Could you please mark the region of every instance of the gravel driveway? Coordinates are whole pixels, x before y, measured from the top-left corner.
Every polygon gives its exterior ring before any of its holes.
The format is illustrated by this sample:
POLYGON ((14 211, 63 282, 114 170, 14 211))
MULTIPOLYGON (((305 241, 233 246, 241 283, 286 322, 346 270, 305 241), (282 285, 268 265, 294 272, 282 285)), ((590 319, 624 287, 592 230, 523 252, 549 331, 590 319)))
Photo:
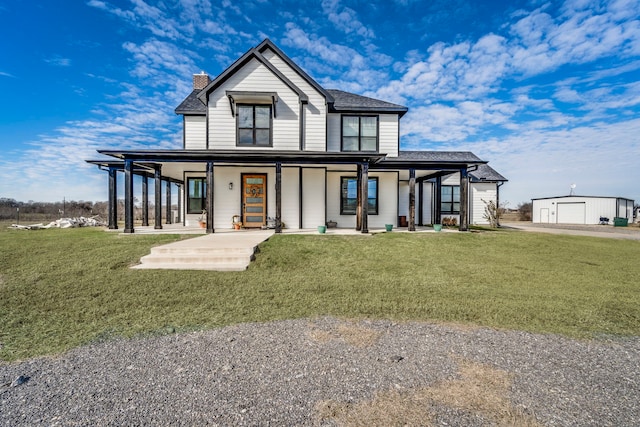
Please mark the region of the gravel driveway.
POLYGON ((262 324, 244 324, 212 330, 130 340, 116 340, 79 348, 60 356, 0 365, 0 425, 252 425, 465 425, 640 426, 640 338, 605 341, 576 341, 558 336, 424 323, 397 323, 386 321, 351 321, 329 318, 280 321, 262 324))

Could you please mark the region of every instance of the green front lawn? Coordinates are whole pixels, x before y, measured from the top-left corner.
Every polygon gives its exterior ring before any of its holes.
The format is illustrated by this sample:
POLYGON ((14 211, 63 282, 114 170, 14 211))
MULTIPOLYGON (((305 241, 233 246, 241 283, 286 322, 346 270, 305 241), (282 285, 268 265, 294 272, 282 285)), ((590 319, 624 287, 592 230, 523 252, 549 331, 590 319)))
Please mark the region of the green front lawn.
POLYGON ((8 230, 3 226, 0 233, 0 359, 13 360, 60 352, 94 340, 215 327, 234 323, 329 315, 356 318, 376 318, 443 321, 540 332, 549 332, 584 338, 613 335, 640 335, 640 242, 507 231, 427 234, 391 233, 367 236, 278 235, 263 244, 256 260, 245 273, 225 273, 198 271, 134 270, 127 268, 149 252, 149 247, 175 240, 180 236, 124 236, 95 229, 79 229, 26 231, 8 230))

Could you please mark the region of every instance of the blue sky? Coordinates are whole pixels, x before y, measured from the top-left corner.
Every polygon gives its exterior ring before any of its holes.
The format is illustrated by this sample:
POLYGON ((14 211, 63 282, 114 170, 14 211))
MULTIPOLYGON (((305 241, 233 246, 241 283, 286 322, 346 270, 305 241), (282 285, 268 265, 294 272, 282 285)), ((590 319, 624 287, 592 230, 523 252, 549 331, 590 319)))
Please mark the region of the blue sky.
POLYGON ((96 148, 181 148, 181 120, 172 111, 191 90, 191 75, 203 70, 215 77, 251 47, 268 37, 324 87, 340 89, 406 105, 410 111, 401 121, 401 149, 472 150, 510 180, 502 188, 501 199, 513 207, 532 198, 569 194, 571 184, 576 184, 576 194, 640 198, 640 0, 543 2, 533 1, 390 0, 377 2, 354 0, 295 1, 99 0, 0 0, 0 196, 24 201, 107 200, 107 174, 83 162, 97 157, 96 148))

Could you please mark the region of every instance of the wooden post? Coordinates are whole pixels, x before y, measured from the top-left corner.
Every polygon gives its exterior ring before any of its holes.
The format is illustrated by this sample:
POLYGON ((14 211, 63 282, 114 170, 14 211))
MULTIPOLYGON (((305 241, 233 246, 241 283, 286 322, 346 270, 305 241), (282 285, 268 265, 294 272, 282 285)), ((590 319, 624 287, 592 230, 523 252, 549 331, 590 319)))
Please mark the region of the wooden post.
POLYGON ((415 169, 410 167, 409 174, 409 212, 408 231, 415 231, 415 169))
POLYGON ((172 207, 171 202, 172 197, 171 192, 171 182, 168 180, 166 180, 166 187, 165 185, 166 196, 165 200, 166 206, 166 219, 165 223, 168 224, 172 224, 172 220, 171 215, 172 214, 171 207, 172 207))
POLYGON ((148 202, 149 204, 148 195, 148 179, 147 175, 143 175, 142 178, 142 226, 149 226, 149 217, 148 202))
POLYGON ((207 161, 206 170, 206 213, 207 211, 206 220, 206 233, 215 233, 214 224, 214 163, 211 161, 207 161))
POLYGON ((109 167, 109 189, 108 212, 108 229, 118 229, 117 220, 117 169, 113 167, 109 167))
POLYGON ((154 172, 154 179, 155 189, 154 193, 155 209, 155 220, 154 229, 162 229, 161 217, 162 215, 162 200, 161 189, 162 185, 161 176, 161 165, 156 165, 154 172))
POLYGON ((460 169, 460 216, 459 231, 468 231, 468 199, 469 201, 468 192, 469 188, 468 171, 466 167, 460 169))
POLYGON ((362 169, 361 178, 362 183, 361 188, 361 209, 362 213, 361 224, 361 233, 368 233, 368 167, 368 163, 362 163, 361 171, 362 169))
POLYGON ((282 169, 281 162, 276 162, 276 180, 275 184, 276 198, 276 207, 275 230, 276 233, 282 233, 281 218, 282 196, 281 186, 282 188, 282 169))
POLYGON ((133 202, 133 160, 126 159, 124 164, 125 178, 125 226, 124 233, 134 233, 133 202))

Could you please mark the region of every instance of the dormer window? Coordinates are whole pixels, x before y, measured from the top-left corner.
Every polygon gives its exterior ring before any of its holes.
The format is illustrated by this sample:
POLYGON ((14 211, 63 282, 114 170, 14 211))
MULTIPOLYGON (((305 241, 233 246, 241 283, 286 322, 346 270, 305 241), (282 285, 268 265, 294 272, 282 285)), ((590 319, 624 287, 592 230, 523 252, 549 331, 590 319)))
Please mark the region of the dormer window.
POLYGON ((365 151, 378 152, 378 116, 352 116, 342 115, 342 151, 365 151))
POLYGON ((242 104, 237 106, 237 146, 272 146, 272 105, 246 105, 242 104))

